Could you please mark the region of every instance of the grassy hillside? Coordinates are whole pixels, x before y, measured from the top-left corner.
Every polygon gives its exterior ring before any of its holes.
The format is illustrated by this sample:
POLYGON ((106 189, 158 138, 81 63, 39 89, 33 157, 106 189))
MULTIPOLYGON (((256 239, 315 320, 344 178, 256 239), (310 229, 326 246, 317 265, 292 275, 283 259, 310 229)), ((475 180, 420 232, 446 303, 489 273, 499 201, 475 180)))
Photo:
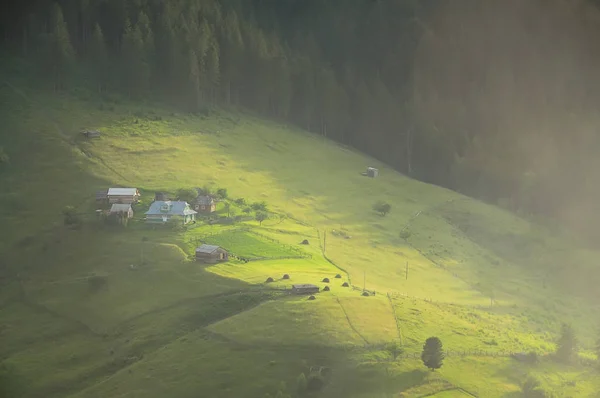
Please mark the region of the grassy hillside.
POLYGON ((166 108, 82 92, 55 96, 37 89, 16 75, 0 87, 2 130, 0 140, 11 160, 0 168, 1 240, 2 285, 0 291, 1 357, 22 397, 257 397, 283 389, 296 397, 296 378, 316 366, 331 368, 322 397, 460 396, 515 397, 527 375, 537 375, 546 389, 562 396, 594 396, 600 388, 598 373, 588 365, 561 366, 550 358, 561 322, 572 322, 580 338, 584 357, 595 359, 591 351, 596 335, 600 252, 580 247, 566 235, 549 232, 502 210, 408 178, 371 159, 319 137, 241 113, 216 111, 207 115, 180 114, 166 108), (197 224, 184 230, 145 227, 142 218, 155 190, 173 192, 181 187, 227 188, 232 210, 241 216, 245 207, 233 201, 266 202, 271 216, 265 222, 245 221, 232 225, 197 224), (116 185, 140 187, 144 200, 135 207, 136 217, 126 229, 104 226, 95 219, 94 192, 116 185), (200 241, 222 245, 236 255, 258 260, 202 266, 190 260, 195 245, 200 241), (427 372, 418 358, 425 338, 438 335, 449 353, 442 370, 427 372), (313 283, 331 288, 312 301, 283 292, 293 283, 313 283), (85 221, 77 231, 62 225, 61 211, 68 204, 76 207, 85 221), (508 352, 534 351, 544 356, 538 365, 526 365, 507 357, 508 352), (391 203, 392 212, 383 218, 370 208, 378 199, 391 203), (99 129, 103 136, 93 141, 78 137, 81 128, 99 129), (404 351, 395 361, 384 347, 391 342, 400 342, 404 351), (367 165, 380 168, 380 177, 373 180, 360 175, 367 165), (363 285, 376 295, 361 297, 363 285))

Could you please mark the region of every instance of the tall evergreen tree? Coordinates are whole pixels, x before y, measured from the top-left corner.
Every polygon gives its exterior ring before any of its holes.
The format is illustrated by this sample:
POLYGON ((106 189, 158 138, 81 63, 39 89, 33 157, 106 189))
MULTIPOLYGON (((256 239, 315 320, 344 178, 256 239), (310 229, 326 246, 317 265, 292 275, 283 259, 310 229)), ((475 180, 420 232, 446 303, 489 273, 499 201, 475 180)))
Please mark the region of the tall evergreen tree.
POLYGON ((66 78, 70 72, 75 60, 75 53, 71 43, 68 28, 63 16, 62 10, 58 3, 54 3, 52 7, 50 26, 50 32, 44 36, 43 44, 44 62, 45 69, 51 71, 53 77, 54 89, 57 90, 64 88, 66 78))
POLYGON ((556 355, 559 360, 565 363, 571 363, 574 359, 577 353, 578 343, 577 338, 573 329, 571 325, 567 324, 563 324, 561 329, 561 333, 559 338, 557 342, 557 346, 556 355))
POLYGON ((220 81, 220 52, 219 43, 213 38, 210 43, 209 47, 204 58, 205 73, 205 77, 206 87, 210 97, 211 101, 215 101, 215 95, 216 89, 219 85, 220 81))
POLYGON ((221 79, 224 92, 225 102, 228 104, 232 103, 237 97, 237 86, 241 79, 241 72, 240 65, 242 65, 244 44, 240 28, 240 24, 236 11, 230 11, 225 18, 223 23, 219 26, 220 30, 219 34, 221 54, 220 60, 221 68, 221 79))
POLYGON ((87 57, 91 73, 98 86, 98 90, 101 91, 106 87, 109 77, 109 60, 103 33, 99 25, 96 24, 92 33, 92 37, 89 41, 87 57))
POLYGON ((436 337, 429 337, 426 341, 423 347, 421 358, 423 362, 426 367, 433 371, 442 367, 445 356, 443 350, 442 343, 440 339, 436 337))
POLYGON ((190 106, 191 110, 196 111, 200 110, 202 99, 201 95, 200 78, 200 72, 198 64, 198 59, 194 50, 189 48, 188 58, 189 62, 189 82, 190 102, 190 106))
POLYGON ((149 68, 144 58, 144 45, 141 33, 137 25, 133 28, 128 20, 126 20, 121 49, 121 57, 123 64, 123 84, 127 89, 129 95, 138 96, 145 93, 148 86, 149 68))

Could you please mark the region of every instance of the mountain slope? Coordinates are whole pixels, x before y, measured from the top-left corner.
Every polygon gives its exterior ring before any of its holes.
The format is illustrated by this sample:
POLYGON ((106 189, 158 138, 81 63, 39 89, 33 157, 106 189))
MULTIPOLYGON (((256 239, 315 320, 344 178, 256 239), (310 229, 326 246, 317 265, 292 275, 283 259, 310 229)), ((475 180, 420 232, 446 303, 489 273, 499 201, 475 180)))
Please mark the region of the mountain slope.
POLYGON ((204 392, 223 397, 274 394, 282 380, 293 393, 296 376, 317 365, 335 369, 323 396, 386 396, 408 390, 419 396, 448 385, 490 398, 516 392, 527 373, 543 373, 546 389, 586 397, 599 387, 587 367, 562 367, 545 358, 539 367, 529 367, 504 357, 449 357, 438 375, 428 375, 417 360, 424 339, 439 334, 449 351, 524 351, 551 352, 561 321, 575 324, 586 356, 594 337, 599 253, 581 248, 567 237, 553 234, 502 210, 434 186, 411 180, 376 161, 320 137, 240 113, 180 114, 159 105, 133 103, 117 97, 101 99, 87 92, 52 96, 15 77, 2 86, 3 145, 11 160, 0 172, 2 187, 2 246, 3 280, 1 316, 6 322, 7 347, 1 357, 19 374, 27 396, 162 396, 169 392, 182 397, 204 392), (185 231, 148 230, 139 221, 154 192, 206 186, 227 188, 230 198, 266 202, 272 217, 261 225, 251 220, 236 226, 198 226, 185 231), (217 233, 232 233, 230 229, 247 228, 258 239, 303 253, 305 258, 269 260, 201 267, 187 260, 196 239, 208 239, 217 233), (143 190, 143 204, 136 208, 136 222, 124 231, 98 227, 94 219, 94 191, 113 185, 135 186, 143 190), (291 273, 291 283, 312 282, 323 286, 322 277, 332 278, 331 293, 318 295, 316 302, 283 296, 261 283, 267 275, 276 278, 276 286, 283 286, 282 273, 291 273), (62 226, 62 210, 67 205, 76 206, 86 222, 78 232, 62 226), (391 361, 381 344, 401 339, 407 358, 391 361), (107 278, 107 291, 94 292, 87 287, 91 273, 107 278), (392 211, 383 218, 370 208, 378 199, 391 203, 392 211), (78 137, 81 128, 99 129, 103 137, 90 141, 78 137), (149 250, 149 263, 134 273, 128 266, 139 262, 140 250, 149 250), (372 179, 359 175, 368 166, 379 167, 380 177, 372 179), (363 285, 377 295, 361 298, 363 285), (346 279, 359 290, 340 288, 346 279), (311 244, 298 250, 298 243, 306 238, 311 244))

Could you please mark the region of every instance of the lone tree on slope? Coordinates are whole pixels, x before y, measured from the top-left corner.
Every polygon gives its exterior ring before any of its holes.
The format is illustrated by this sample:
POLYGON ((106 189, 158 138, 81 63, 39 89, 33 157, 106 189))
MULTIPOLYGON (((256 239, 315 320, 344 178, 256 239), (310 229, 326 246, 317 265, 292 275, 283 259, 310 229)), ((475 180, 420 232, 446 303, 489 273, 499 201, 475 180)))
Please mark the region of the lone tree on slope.
POLYGON ((437 337, 429 337, 426 341, 423 347, 421 358, 423 362, 426 367, 433 371, 442 367, 444 357, 443 348, 441 340, 437 337))
POLYGON ((561 334, 557 342, 557 346, 556 355, 561 362, 568 363, 572 362, 576 354, 577 350, 577 339, 574 331, 572 327, 567 324, 563 324, 561 330, 561 334))
POLYGON ((382 201, 377 201, 373 206, 373 210, 377 212, 382 216, 384 216, 388 214, 391 210, 391 206, 389 203, 382 201))
POLYGON ((256 215, 255 219, 259 222, 259 225, 262 225, 262 222, 268 218, 268 215, 264 212, 257 212, 256 215))

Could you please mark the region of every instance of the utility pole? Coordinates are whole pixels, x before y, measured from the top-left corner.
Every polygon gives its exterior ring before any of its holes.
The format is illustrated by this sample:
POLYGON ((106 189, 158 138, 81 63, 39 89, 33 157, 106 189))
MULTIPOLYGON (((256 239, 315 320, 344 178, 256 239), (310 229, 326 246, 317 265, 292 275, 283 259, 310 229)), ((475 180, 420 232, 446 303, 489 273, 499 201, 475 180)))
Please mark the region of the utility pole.
POLYGON ((408 259, 406 262, 406 275, 405 277, 407 281, 408 278, 408 269, 409 271, 408 259))
POLYGON ((326 251, 326 230, 324 230, 324 237, 323 250, 324 254, 326 251))
POLYGON ((363 286, 363 291, 367 290, 366 289, 366 271, 364 271, 363 286))

